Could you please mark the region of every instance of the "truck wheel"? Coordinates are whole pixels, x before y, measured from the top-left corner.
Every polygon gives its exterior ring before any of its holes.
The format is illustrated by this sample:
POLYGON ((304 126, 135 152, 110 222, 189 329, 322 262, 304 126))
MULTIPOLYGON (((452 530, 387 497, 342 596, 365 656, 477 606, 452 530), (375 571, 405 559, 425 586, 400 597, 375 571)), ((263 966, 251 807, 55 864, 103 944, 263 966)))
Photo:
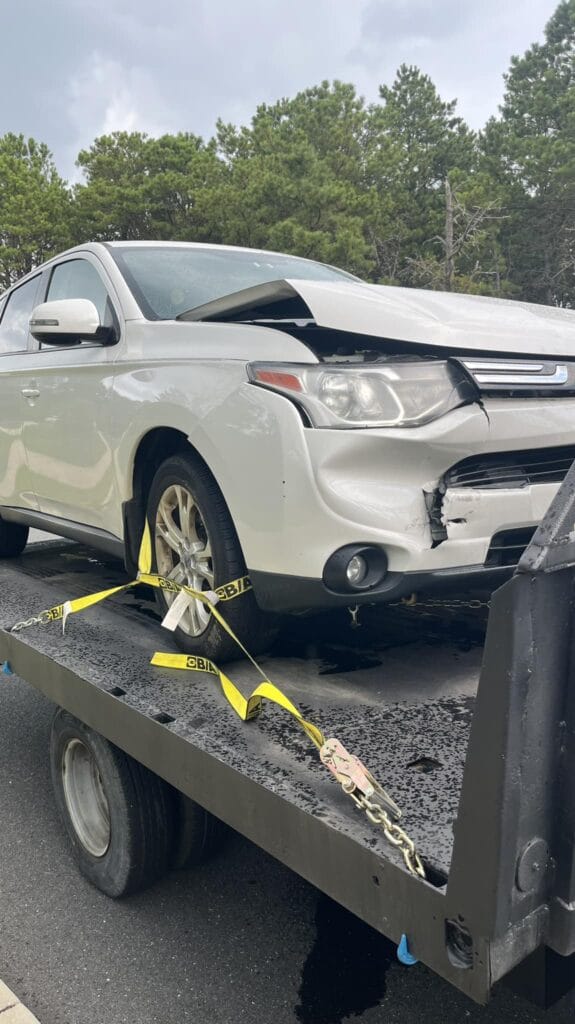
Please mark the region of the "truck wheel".
MULTIPOLYGON (((190 452, 169 457, 157 470, 151 485, 147 512, 152 538, 154 570, 160 574, 179 583, 186 583, 198 591, 211 590, 244 576, 246 569, 238 538, 223 496, 209 471, 194 453, 190 452)), ((185 652, 204 656, 218 663, 241 656, 237 645, 215 619, 202 601, 192 600, 174 633, 175 642, 185 652)), ((273 631, 269 617, 259 610, 252 590, 220 605, 221 610, 230 626, 251 653, 256 653, 269 644, 273 631)), ((164 616, 176 595, 157 589, 155 593, 160 612, 164 616)))
POLYGON ((5 558, 16 557, 21 554, 27 544, 29 531, 29 527, 16 523, 6 522, 0 518, 0 558, 5 558))
POLYGON ((175 791, 176 810, 175 815, 175 837, 171 865, 173 870, 185 870, 203 862, 213 855, 220 847, 224 841, 227 830, 224 824, 194 801, 178 791, 175 791))
POLYGON ((172 788, 157 776, 61 708, 53 719, 50 748, 51 772, 56 802, 81 872, 94 885, 110 897, 117 898, 147 887, 167 872, 170 866, 174 832, 174 798, 172 788))

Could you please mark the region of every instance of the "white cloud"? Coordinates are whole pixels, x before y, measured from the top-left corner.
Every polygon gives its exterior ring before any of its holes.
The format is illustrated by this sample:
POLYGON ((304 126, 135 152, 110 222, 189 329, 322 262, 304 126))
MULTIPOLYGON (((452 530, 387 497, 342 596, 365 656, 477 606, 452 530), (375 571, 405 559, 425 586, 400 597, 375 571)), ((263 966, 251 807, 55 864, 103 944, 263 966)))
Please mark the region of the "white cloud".
POLYGON ((5 4, 0 37, 0 92, 11 100, 0 108, 0 132, 19 131, 49 143, 62 173, 72 175, 78 150, 89 145, 98 134, 121 129, 160 134, 166 131, 189 131, 209 137, 218 118, 246 123, 260 102, 271 102, 327 79, 351 80, 368 100, 376 100, 380 83, 391 83, 400 63, 415 63, 432 78, 444 99, 459 98, 458 111, 477 129, 497 110, 510 57, 538 41, 559 0, 420 0, 161 0, 54 0, 40 5, 36 0, 19 0, 18 4, 5 4), (49 70, 45 58, 47 40, 50 51, 49 70), (25 47, 12 44, 25 38, 25 47))
POLYGON ((362 15, 360 41, 349 53, 350 64, 356 66, 355 80, 369 81, 374 85, 391 82, 400 63, 415 64, 431 77, 444 100, 458 99, 458 112, 476 129, 482 128, 489 116, 496 114, 504 92, 503 74, 508 70, 511 56, 523 52, 533 43, 542 39, 545 25, 557 5, 555 0, 486 0, 480 5, 469 0, 369 0, 362 15))
POLYGON ((152 75, 137 67, 127 67, 97 52, 91 54, 84 70, 73 75, 69 84, 66 108, 69 121, 74 134, 67 148, 71 166, 80 149, 90 145, 97 136, 117 131, 140 131, 152 135, 160 135, 173 127, 172 120, 152 75))

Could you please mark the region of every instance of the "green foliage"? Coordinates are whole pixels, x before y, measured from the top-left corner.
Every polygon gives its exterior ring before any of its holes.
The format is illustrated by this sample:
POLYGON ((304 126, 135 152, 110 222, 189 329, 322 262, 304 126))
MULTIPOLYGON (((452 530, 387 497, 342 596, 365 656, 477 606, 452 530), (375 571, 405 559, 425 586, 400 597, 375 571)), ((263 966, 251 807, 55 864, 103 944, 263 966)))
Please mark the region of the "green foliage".
POLYGON ((214 138, 208 141, 187 132, 152 139, 139 132, 117 132, 98 138, 77 156, 83 182, 69 187, 59 176, 46 145, 11 134, 0 138, 0 290, 67 244, 93 239, 166 239, 206 241, 275 249, 332 263, 375 282, 513 296, 575 306, 575 0, 562 0, 547 26, 544 41, 511 60, 502 110, 477 137, 457 114, 455 101, 444 101, 429 77, 416 67, 401 65, 392 84, 381 84, 379 102, 367 106, 351 83, 325 82, 272 104, 260 104, 248 126, 218 123, 214 138))
POLYGON ((68 241, 69 194, 63 181, 58 174, 47 146, 32 139, 27 140, 21 135, 7 134, 0 138, 0 292, 56 252, 65 247, 68 241))
POLYGON ((206 197, 216 186, 221 169, 213 143, 207 145, 198 137, 190 134, 166 135, 154 140, 141 133, 117 132, 97 139, 88 150, 80 151, 78 165, 84 172, 87 183, 76 186, 74 197, 73 228, 76 240, 127 239, 164 239, 187 240, 209 237, 209 225, 206 220, 206 197))
POLYGON ((544 44, 535 44, 521 58, 513 57, 506 80, 506 91, 500 119, 488 122, 483 143, 486 163, 493 176, 507 191, 509 218, 500 238, 508 256, 509 272, 522 297, 538 301, 569 305, 575 304, 575 11, 575 0, 563 0, 547 25, 544 44))
MULTIPOLYGON (((441 260, 441 243, 445 219, 445 179, 456 168, 470 173, 476 162, 476 138, 455 113, 455 101, 444 103, 429 77, 416 68, 402 65, 392 86, 380 86, 381 103, 371 107, 368 114, 368 136, 367 159, 368 177, 378 196, 378 217, 369 225, 376 253, 378 274, 381 280, 409 284, 423 284, 415 265, 430 267, 441 260)), ((437 276, 434 271, 430 280, 435 285, 437 276)))
POLYGON ((235 244, 267 247, 342 265, 359 274, 368 274, 371 266, 370 247, 365 231, 365 222, 372 209, 372 195, 365 185, 364 154, 365 106, 351 85, 324 83, 272 106, 260 105, 250 126, 240 129, 219 123, 217 130, 217 150, 226 164, 227 174, 217 197, 213 223, 218 225, 217 239, 235 244))

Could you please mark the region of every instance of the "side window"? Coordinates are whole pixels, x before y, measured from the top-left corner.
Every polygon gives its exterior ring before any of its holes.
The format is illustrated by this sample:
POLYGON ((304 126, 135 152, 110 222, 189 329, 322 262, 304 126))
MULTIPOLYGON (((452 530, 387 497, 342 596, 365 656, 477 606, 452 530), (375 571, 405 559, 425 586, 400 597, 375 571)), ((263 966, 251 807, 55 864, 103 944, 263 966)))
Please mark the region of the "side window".
POLYGON ((102 326, 115 327, 115 319, 112 306, 103 282, 94 266, 85 259, 72 259, 56 266, 52 273, 48 290, 46 301, 81 298, 91 300, 97 308, 102 326))
POLYGON ((0 323, 0 355, 11 352, 25 351, 27 346, 30 316, 35 305, 40 277, 40 274, 15 289, 9 294, 5 305, 0 323))

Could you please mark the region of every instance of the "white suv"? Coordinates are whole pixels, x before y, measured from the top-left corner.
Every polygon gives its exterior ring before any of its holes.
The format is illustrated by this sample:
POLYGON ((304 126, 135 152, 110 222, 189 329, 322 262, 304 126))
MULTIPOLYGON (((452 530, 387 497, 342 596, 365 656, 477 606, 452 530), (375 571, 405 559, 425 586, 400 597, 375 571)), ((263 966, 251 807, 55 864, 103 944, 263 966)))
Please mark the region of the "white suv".
MULTIPOLYGON (((432 585, 451 582, 491 584, 510 572, 575 456, 575 312, 520 303, 368 285, 334 268, 277 253, 185 243, 115 242, 83 245, 44 264, 0 297, 0 555, 20 554, 31 525, 123 555, 132 572, 146 515, 152 529, 156 570, 173 579, 209 590, 249 572, 254 589, 226 607, 230 623, 255 650, 263 643, 265 614, 388 601, 432 585)), ((189 604, 175 635, 183 649, 221 659, 231 654, 229 640, 199 601, 189 604)), ((159 591, 162 609, 171 598, 159 591)))

